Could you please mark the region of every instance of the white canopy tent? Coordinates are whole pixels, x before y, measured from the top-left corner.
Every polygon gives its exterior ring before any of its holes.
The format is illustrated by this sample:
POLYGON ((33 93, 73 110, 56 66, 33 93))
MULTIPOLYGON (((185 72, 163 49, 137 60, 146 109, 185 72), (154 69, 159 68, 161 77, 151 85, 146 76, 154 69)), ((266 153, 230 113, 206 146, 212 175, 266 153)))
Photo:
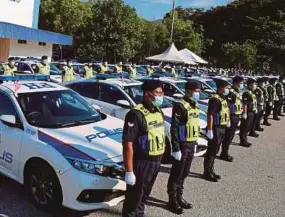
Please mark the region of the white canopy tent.
POLYGON ((192 61, 196 63, 203 64, 207 64, 209 63, 194 53, 189 50, 189 49, 186 48, 178 52, 183 58, 189 61, 192 61))
POLYGON ((148 60, 153 61, 167 62, 174 63, 184 63, 192 65, 197 65, 195 62, 185 58, 183 55, 181 55, 174 44, 173 42, 172 44, 166 51, 161 54, 145 58, 148 60))

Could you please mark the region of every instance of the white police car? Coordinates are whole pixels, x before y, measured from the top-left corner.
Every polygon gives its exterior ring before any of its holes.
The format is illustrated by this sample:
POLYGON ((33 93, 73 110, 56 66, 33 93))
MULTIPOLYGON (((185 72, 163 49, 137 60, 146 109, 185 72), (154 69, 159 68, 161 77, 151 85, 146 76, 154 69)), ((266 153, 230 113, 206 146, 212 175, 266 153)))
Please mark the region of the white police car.
MULTIPOLYGON (((97 79, 93 78, 89 79, 83 79, 66 83, 65 82, 65 86, 69 87, 88 99, 92 103, 100 107, 103 112, 112 116, 124 119, 128 111, 135 106, 141 102, 143 98, 143 92, 141 88, 142 83, 138 81, 129 79, 114 78, 111 74, 110 77, 103 76, 104 79, 97 77, 97 79)), ((167 140, 167 146, 169 151, 166 155, 166 157, 170 154, 170 142, 171 140, 170 135, 170 131, 172 111, 172 103, 165 97, 164 101, 161 108, 164 113, 166 121, 165 120, 165 125, 168 139, 167 140)), ((198 142, 199 144, 195 156, 200 156, 204 154, 206 150, 207 146, 207 142, 205 138, 200 138, 198 142)), ((200 118, 200 128, 202 129, 202 133, 205 133, 206 121, 206 114, 201 111, 200 118)))
POLYGON ((92 210, 116 205, 124 199, 124 192, 127 184, 123 181, 124 171, 122 163, 122 146, 121 142, 123 121, 100 113, 86 100, 75 92, 62 86, 45 81, 49 76, 23 76, 0 76, 0 172, 26 186, 31 197, 36 204, 42 208, 49 210, 62 205, 75 210, 92 210))

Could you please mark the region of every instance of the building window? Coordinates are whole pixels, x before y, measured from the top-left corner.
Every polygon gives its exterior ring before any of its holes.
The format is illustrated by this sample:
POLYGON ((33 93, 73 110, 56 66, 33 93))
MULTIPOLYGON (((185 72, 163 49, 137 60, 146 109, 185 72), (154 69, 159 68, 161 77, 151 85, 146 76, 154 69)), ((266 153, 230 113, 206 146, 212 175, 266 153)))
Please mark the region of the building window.
POLYGON ((25 40, 18 40, 18 44, 27 44, 27 41, 25 40))
POLYGON ((38 45, 41 46, 46 46, 46 42, 39 42, 38 45))

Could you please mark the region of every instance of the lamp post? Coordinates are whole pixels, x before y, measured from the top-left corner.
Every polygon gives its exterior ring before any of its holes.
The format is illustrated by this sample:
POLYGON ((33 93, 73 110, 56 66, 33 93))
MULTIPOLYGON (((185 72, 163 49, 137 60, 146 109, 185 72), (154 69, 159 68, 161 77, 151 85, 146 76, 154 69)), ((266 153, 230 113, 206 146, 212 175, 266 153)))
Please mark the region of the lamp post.
POLYGON ((173 12, 172 16, 172 20, 171 33, 171 44, 173 40, 174 23, 175 19, 175 0, 173 0, 173 9, 172 14, 173 12))

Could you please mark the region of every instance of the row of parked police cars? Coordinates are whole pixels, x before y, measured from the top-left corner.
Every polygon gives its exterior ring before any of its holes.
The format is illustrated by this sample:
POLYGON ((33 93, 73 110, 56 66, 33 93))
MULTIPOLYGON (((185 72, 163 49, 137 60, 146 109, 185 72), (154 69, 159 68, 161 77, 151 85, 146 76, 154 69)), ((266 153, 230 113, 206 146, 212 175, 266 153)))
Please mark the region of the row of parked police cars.
MULTIPOLYGON (((142 101, 143 93, 141 88, 142 82, 148 79, 158 79, 162 81, 165 97, 161 108, 165 115, 165 121, 167 140, 167 150, 163 159, 163 163, 168 163, 171 155, 171 147, 170 128, 173 103, 179 100, 183 97, 187 80, 196 80, 202 84, 202 91, 198 102, 200 106, 200 126, 201 134, 195 156, 202 156, 207 149, 206 130, 206 114, 209 97, 216 92, 215 77, 190 77, 176 78, 166 74, 156 72, 150 77, 143 75, 138 75, 136 79, 130 79, 126 73, 114 74, 99 74, 89 79, 83 79, 79 74, 76 80, 66 83, 60 83, 51 76, 37 75, 33 73, 17 74, 13 76, 0 76, 0 173, 25 185, 33 201, 43 209, 50 210, 56 207, 63 206, 77 210, 91 210, 113 206, 124 200, 124 194, 126 187, 124 180, 124 168, 122 154, 122 134, 125 115, 128 111, 142 101)), ((59 69, 56 75, 62 77, 59 69)), ((230 85, 231 78, 227 78, 230 85)), ((27 62, 18 62, 19 65, 27 62)))

